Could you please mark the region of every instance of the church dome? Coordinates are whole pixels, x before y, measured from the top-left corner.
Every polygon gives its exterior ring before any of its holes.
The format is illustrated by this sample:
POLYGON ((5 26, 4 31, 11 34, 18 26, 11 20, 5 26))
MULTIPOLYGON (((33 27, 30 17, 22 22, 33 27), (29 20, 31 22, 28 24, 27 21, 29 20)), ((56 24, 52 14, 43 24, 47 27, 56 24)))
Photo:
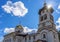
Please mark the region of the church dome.
POLYGON ((15 31, 20 33, 23 32, 23 28, 22 25, 17 25, 15 29, 15 31))
POLYGON ((22 25, 17 25, 16 28, 23 29, 22 25))

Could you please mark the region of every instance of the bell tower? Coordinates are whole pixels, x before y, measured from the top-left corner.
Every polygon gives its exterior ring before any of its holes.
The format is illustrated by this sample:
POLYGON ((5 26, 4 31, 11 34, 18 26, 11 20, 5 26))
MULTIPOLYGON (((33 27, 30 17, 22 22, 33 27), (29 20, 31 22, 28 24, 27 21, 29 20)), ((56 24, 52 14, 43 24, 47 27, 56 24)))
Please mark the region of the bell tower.
POLYGON ((40 35, 40 39, 45 40, 48 42, 59 42, 58 35, 56 28, 56 25, 54 23, 54 19, 52 14, 54 11, 54 9, 49 5, 47 6, 46 0, 44 0, 44 6, 40 9, 39 10, 39 20, 38 31, 37 31, 40 35))
POLYGON ((39 11, 39 26, 38 24, 39 28, 39 31, 42 27, 43 30, 46 26, 47 28, 46 29, 52 29, 56 30, 54 22, 54 18, 53 18, 52 14, 54 11, 52 7, 51 6, 47 6, 46 0, 45 2, 44 0, 44 4, 43 9, 42 7, 39 11), (48 27, 49 27, 50 28, 48 28, 48 27))

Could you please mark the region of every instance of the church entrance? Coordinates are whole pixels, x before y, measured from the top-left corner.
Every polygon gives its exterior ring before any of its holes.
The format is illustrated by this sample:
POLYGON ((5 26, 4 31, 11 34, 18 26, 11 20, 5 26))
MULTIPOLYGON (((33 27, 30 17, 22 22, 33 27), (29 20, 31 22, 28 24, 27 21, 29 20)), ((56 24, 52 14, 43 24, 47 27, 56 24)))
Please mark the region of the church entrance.
POLYGON ((38 40, 35 42, 46 42, 48 41, 42 40, 38 40))
POLYGON ((46 41, 41 41, 44 42, 48 42, 46 41))

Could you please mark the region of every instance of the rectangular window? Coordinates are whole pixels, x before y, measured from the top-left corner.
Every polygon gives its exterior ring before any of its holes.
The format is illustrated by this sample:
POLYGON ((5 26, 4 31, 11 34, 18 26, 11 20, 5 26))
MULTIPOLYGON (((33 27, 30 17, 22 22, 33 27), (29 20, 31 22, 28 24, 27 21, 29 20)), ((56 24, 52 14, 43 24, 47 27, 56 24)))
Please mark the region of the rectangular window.
POLYGON ((29 36, 29 42, 31 42, 31 36, 29 36))
POLYGON ((43 21, 43 16, 39 17, 41 18, 40 21, 43 21))
POLYGON ((21 42, 21 39, 18 39, 18 42, 21 42))
POLYGON ((30 35, 29 37, 29 41, 31 39, 30 35))
POLYGON ((53 22, 53 17, 54 16, 50 15, 50 18, 53 22))
POLYGON ((44 18, 45 21, 47 19, 47 15, 45 13, 44 18))
POLYGON ((27 42, 27 38, 25 36, 25 42, 27 42))
POLYGON ((11 39, 6 39, 5 42, 11 42, 11 39))

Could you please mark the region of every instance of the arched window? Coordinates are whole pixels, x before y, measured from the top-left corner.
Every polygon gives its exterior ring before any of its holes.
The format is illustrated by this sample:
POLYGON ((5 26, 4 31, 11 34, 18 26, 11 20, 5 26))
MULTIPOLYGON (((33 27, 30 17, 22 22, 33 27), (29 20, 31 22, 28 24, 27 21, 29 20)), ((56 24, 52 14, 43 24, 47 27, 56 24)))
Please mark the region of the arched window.
POLYGON ((47 35, 43 34, 43 38, 46 38, 46 36, 47 35))
POLYGON ((35 40, 35 35, 33 37, 35 40))
POLYGON ((45 21, 47 19, 47 15, 45 13, 44 18, 45 21))

